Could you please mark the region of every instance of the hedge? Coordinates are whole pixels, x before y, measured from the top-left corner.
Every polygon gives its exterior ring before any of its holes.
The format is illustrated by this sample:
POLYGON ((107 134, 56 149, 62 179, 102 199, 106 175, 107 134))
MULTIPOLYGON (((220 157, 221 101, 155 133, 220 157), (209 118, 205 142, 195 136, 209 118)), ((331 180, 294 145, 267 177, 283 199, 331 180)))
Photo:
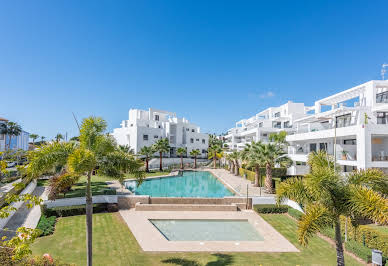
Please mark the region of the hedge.
POLYGON ((282 205, 268 204, 262 204, 258 205, 254 205, 253 207, 254 209, 257 213, 286 213, 288 210, 288 206, 282 205))
MULTIPOLYGON (((272 174, 273 178, 274 188, 282 181, 284 180, 287 172, 287 168, 272 168, 272 174)), ((239 168, 239 173, 242 177, 246 176, 247 179, 253 182, 255 182, 255 173, 253 169, 249 170, 244 168, 239 168)), ((259 184, 265 185, 266 168, 262 167, 260 168, 259 169, 259 175, 260 179, 259 180, 259 184)))
MULTIPOLYGON (((41 205, 41 209, 43 214, 48 217, 50 216, 61 217, 80 215, 86 214, 86 210, 85 205, 68 206, 62 207, 47 208, 47 206, 45 205, 41 205)), ((110 212, 114 212, 118 211, 118 207, 117 204, 99 203, 101 204, 93 204, 93 213, 110 212)))
POLYGON ((46 236, 54 233, 56 221, 56 218, 58 217, 54 216, 47 217, 44 215, 42 215, 37 226, 37 229, 41 230, 41 232, 40 236, 46 236))

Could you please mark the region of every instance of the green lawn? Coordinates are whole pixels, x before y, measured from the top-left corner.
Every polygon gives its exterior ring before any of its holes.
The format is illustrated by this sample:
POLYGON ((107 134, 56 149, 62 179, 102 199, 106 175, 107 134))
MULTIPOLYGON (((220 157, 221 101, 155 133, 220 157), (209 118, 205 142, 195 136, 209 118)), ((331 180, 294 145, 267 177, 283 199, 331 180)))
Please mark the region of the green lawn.
MULTIPOLYGON (((190 266, 253 265, 336 265, 335 249, 323 240, 317 237, 312 238, 308 247, 300 247, 297 242, 297 231, 296 222, 285 215, 279 214, 266 214, 261 216, 302 251, 297 253, 148 253, 141 251, 135 239, 123 220, 119 213, 104 213, 93 215, 93 237, 94 265, 175 265, 190 266)), ((39 238, 32 246, 34 256, 49 253, 64 262, 73 263, 77 265, 85 265, 85 215, 59 218, 54 235, 39 238)), ((347 256, 345 256, 347 265, 360 265, 357 261, 347 256)))
MULTIPOLYGON (((159 176, 167 175, 171 172, 169 171, 151 171, 147 173, 146 172, 146 177, 159 176)), ((129 174, 125 177, 128 178, 133 178, 136 176, 129 174)))

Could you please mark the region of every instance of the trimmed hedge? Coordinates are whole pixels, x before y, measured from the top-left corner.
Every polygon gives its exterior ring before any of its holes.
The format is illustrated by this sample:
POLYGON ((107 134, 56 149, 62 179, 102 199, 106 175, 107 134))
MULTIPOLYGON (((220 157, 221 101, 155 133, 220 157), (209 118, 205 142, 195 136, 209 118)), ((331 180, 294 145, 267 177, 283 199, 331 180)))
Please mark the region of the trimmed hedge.
MULTIPOLYGON (((85 205, 68 206, 62 207, 47 208, 46 205, 41 205, 41 209, 43 214, 48 217, 48 216, 63 217, 69 216, 82 215, 86 214, 86 210, 85 205)), ((114 212, 118 211, 118 207, 117 204, 113 204, 101 203, 99 204, 93 204, 93 213, 110 212, 114 212)))
POLYGON ((258 213, 285 213, 288 211, 288 207, 284 205, 278 205, 280 206, 273 204, 264 204, 260 205, 255 205, 253 206, 254 210, 258 213))
POLYGON ((44 215, 42 215, 36 228, 42 231, 40 235, 41 236, 46 236, 54 233, 56 221, 56 218, 58 217, 54 216, 47 217, 44 215))
POLYGON ((294 218, 298 220, 300 219, 300 217, 304 214, 298 210, 297 210, 293 208, 289 207, 288 210, 288 214, 294 218))
MULTIPOLYGON (((287 169, 285 168, 272 168, 273 184, 274 188, 282 181, 286 179, 287 169)), ((246 178, 252 182, 255 182, 255 173, 254 169, 251 169, 239 168, 239 175, 243 177, 246 176, 246 178)), ((265 183, 266 170, 264 167, 260 167, 262 168, 259 168, 259 184, 262 184, 263 187, 265 183)))

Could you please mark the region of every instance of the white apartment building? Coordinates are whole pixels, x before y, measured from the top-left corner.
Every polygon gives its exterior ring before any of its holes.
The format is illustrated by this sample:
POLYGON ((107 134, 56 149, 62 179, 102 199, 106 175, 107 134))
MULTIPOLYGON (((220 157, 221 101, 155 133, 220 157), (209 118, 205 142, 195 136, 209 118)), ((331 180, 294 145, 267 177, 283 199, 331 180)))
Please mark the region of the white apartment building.
POLYGON ((278 107, 274 107, 268 108, 252 117, 238 121, 235 127, 229 130, 223 139, 230 149, 242 150, 245 146, 246 143, 250 143, 253 141, 257 141, 268 142, 268 138, 270 133, 282 131, 287 131, 288 133, 292 133, 294 129, 293 127, 294 121, 304 116, 305 116, 305 107, 303 103, 295 103, 291 101, 278 107))
POLYGON ((288 155, 293 161, 293 166, 287 170, 289 175, 299 175, 304 174, 309 170, 306 164, 309 152, 320 150, 325 150, 330 154, 336 156, 336 161, 344 173, 356 169, 375 168, 379 168, 388 173, 388 81, 379 80, 373 80, 320 100, 316 101, 313 107, 306 107, 306 115, 293 121, 294 130, 288 135, 286 139, 290 145, 288 148, 288 155))
POLYGON ((137 154, 143 146, 150 146, 160 139, 164 138, 168 138, 171 147, 170 152, 167 156, 172 157, 177 157, 176 151, 178 147, 183 147, 187 149, 188 156, 191 150, 198 149, 201 153, 201 157, 207 157, 208 142, 209 136, 206 134, 200 132, 200 127, 191 123, 186 118, 178 118, 175 113, 149 108, 148 110, 132 109, 129 110, 129 120, 122 120, 121 127, 113 130, 113 135, 119 145, 129 145, 137 154))

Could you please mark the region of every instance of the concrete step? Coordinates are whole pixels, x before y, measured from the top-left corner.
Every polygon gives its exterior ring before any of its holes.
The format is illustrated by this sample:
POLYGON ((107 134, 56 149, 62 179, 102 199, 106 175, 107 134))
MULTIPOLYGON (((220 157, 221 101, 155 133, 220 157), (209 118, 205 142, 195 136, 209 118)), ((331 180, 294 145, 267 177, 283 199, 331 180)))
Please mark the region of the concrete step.
POLYGON ((203 204, 152 204, 136 203, 135 210, 138 211, 238 211, 238 208, 236 204, 229 205, 225 205, 203 204))

